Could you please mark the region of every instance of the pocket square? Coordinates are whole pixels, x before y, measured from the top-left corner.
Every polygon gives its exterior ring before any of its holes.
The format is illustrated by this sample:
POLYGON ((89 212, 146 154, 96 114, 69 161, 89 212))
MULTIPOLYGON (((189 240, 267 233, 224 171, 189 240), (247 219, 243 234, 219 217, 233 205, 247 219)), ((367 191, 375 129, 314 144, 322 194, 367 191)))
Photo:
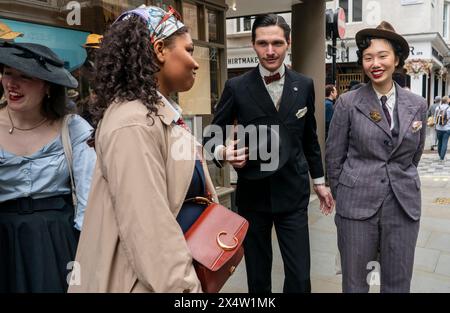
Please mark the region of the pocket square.
POLYGON ((297 119, 299 119, 303 117, 307 112, 307 107, 305 107, 303 108, 298 110, 296 114, 297 119))
POLYGON ((418 131, 422 128, 422 121, 414 121, 412 124, 412 132, 414 133, 418 131))

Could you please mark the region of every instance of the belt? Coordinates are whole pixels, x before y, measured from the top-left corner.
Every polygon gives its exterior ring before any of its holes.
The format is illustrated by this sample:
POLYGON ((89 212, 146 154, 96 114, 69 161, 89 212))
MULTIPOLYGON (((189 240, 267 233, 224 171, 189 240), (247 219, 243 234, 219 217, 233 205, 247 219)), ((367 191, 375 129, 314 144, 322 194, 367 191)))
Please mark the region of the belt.
POLYGON ((70 195, 65 196, 60 196, 37 199, 34 199, 30 197, 24 197, 10 200, 0 203, 0 214, 3 213, 31 214, 38 211, 58 210, 62 210, 66 204, 71 204, 72 202, 70 195))

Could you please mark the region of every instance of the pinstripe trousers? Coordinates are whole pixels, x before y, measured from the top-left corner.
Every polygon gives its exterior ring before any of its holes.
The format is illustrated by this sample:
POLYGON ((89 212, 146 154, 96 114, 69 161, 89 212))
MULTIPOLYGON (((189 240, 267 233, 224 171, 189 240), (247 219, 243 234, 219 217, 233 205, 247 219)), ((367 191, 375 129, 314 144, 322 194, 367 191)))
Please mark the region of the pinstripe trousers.
POLYGON ((413 269, 415 248, 418 235, 420 221, 414 221, 404 212, 390 187, 389 191, 380 208, 374 216, 364 220, 358 220, 348 219, 335 214, 335 222, 337 227, 338 245, 341 257, 342 273, 342 288, 344 293, 365 293, 369 291, 370 274, 376 264, 379 264, 380 274, 380 292, 385 293, 393 293, 397 292, 406 293, 410 292, 410 286, 413 269), (373 261, 380 263, 368 263, 373 261))

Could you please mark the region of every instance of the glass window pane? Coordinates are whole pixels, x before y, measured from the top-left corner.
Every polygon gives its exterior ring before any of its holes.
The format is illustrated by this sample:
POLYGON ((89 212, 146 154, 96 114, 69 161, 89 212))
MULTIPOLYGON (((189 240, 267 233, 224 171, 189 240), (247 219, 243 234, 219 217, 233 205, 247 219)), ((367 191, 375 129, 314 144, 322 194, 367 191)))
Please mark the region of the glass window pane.
POLYGON ((189 115, 204 114, 211 114, 211 98, 210 59, 210 49, 208 48, 196 46, 193 55, 199 66, 199 68, 196 72, 196 77, 194 85, 190 91, 179 93, 178 100, 183 109, 183 114, 189 115))
POLYGON ((353 9, 352 13, 353 17, 353 22, 361 22, 362 20, 362 0, 353 0, 353 9))
POLYGON ((346 22, 350 21, 349 20, 348 13, 349 15, 348 0, 340 0, 339 3, 339 7, 343 8, 345 12, 346 18, 346 22))
POLYGON ((444 10, 443 15, 444 13, 443 20, 443 37, 446 38, 448 37, 448 4, 444 4, 444 10))
POLYGON ((219 99, 219 92, 220 88, 219 81, 220 74, 219 57, 219 49, 215 48, 211 48, 210 51, 210 77, 211 105, 211 112, 214 112, 214 109, 219 99))
POLYGON ((218 42, 218 34, 217 19, 218 15, 217 12, 209 10, 208 11, 208 37, 209 42, 218 42))
MULTIPOLYGON (((167 11, 169 5, 175 8, 176 8, 175 1, 176 0, 147 0, 147 5, 152 5, 160 7, 165 10, 167 11)), ((144 0, 133 0, 136 2, 140 2, 141 3, 137 5, 145 4, 146 1, 144 0)))
POLYGON ((244 31, 250 31, 251 29, 251 17, 244 17, 244 31))
POLYGON ((183 2, 183 21, 185 25, 189 28, 191 36, 194 39, 199 39, 198 24, 199 26, 197 15, 197 6, 194 4, 183 2))
POLYGON ((236 21, 236 32, 240 32, 241 30, 241 18, 237 18, 235 19, 236 21))

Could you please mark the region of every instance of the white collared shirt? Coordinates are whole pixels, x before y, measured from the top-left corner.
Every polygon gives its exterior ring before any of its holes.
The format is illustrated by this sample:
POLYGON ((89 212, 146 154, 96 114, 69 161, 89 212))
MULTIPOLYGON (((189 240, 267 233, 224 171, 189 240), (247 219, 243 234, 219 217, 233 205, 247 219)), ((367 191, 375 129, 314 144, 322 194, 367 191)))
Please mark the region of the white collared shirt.
MULTIPOLYGON (((396 90, 395 85, 394 83, 392 87, 389 91, 385 96, 387 97, 386 105, 388 109, 391 119, 391 123, 390 130, 394 129, 395 123, 394 114, 394 110, 396 102, 396 90)), ((382 107, 381 98, 384 95, 380 93, 374 88, 376 94, 379 101, 380 107, 382 107)))
POLYGON ((283 64, 280 68, 273 72, 271 72, 266 69, 260 64, 259 65, 259 70, 265 86, 275 106, 281 98, 284 86, 285 78, 285 65, 283 64), (277 74, 275 73, 279 73, 281 77, 281 79, 277 81, 275 81, 269 84, 266 84, 264 80, 264 76, 271 76, 277 74))
POLYGON ((170 98, 168 99, 158 91, 157 92, 158 96, 160 96, 163 103, 175 113, 173 122, 175 123, 178 121, 182 114, 182 110, 180 106, 170 98))

